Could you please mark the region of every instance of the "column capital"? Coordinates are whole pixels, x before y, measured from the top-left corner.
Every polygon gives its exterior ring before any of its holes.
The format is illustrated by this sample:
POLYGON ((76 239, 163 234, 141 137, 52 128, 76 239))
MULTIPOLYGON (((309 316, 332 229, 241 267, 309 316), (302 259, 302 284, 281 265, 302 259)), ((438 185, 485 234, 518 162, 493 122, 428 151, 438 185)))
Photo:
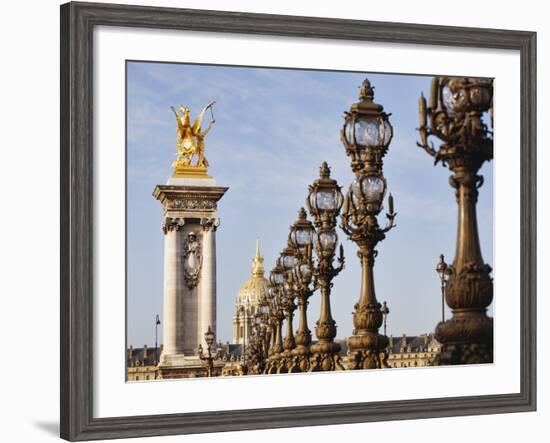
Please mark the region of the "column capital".
POLYGON ((220 224, 220 219, 216 217, 211 217, 213 218, 201 218, 200 223, 202 227, 204 232, 206 232, 210 230, 212 230, 212 232, 215 232, 220 224))
POLYGON ((164 218, 161 224, 161 229, 165 235, 166 233, 173 231, 178 231, 182 230, 184 225, 185 225, 185 219, 183 218, 164 217, 164 218))

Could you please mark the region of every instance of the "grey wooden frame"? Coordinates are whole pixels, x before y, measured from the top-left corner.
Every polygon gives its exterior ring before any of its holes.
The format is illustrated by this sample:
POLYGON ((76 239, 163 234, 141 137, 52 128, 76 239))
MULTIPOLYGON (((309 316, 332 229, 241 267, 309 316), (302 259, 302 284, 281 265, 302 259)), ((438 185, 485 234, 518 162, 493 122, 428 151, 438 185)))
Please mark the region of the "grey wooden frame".
POLYGON ((536 33, 530 32, 302 17, 89 3, 69 3, 61 6, 61 302, 61 391, 60 395, 61 437, 70 441, 243 430, 452 416, 532 411, 536 409, 536 33), (519 51, 521 60, 521 295, 521 392, 511 394, 312 406, 140 416, 93 418, 93 230, 93 146, 92 142, 93 124, 92 80, 93 28, 98 25, 271 35, 298 37, 506 49, 519 51))

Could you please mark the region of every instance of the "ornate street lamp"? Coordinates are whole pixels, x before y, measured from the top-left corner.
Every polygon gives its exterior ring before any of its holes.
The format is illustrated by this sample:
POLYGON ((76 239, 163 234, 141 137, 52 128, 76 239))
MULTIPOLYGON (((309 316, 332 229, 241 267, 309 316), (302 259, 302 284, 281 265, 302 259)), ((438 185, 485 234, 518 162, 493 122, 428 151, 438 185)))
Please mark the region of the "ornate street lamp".
POLYGON ((290 239, 287 246, 281 253, 281 262, 284 269, 283 282, 279 287, 279 293, 281 306, 284 312, 286 323, 286 334, 282 344, 284 350, 279 359, 277 373, 285 373, 289 372, 292 362, 292 352, 296 345, 293 330, 293 318, 296 307, 294 300, 296 295, 294 287, 293 275, 292 272, 298 261, 297 256, 297 250, 291 244, 290 239))
POLYGON ((381 312, 383 317, 383 324, 384 336, 387 336, 387 317, 390 312, 386 301, 384 301, 381 308, 381 312))
POLYGON ((156 314, 155 323, 155 365, 157 365, 159 361, 158 346, 158 327, 161 323, 160 319, 158 314, 156 314))
POLYGON ((451 271, 448 265, 445 261, 443 254, 441 254, 435 270, 440 278, 441 300, 441 312, 442 322, 445 322, 445 291, 446 285, 448 281, 448 277, 451 271))
POLYGON ((208 326, 208 329, 204 335, 207 346, 207 353, 208 354, 204 355, 203 347, 200 343, 198 349, 199 358, 202 360, 207 362, 207 376, 212 378, 213 368, 213 362, 219 358, 217 350, 215 354, 212 353, 212 347, 214 340, 215 335, 210 326, 208 326))
POLYGON ((341 190, 336 181, 330 177, 330 169, 325 161, 320 168, 320 177, 309 188, 309 194, 306 201, 308 209, 314 220, 316 233, 313 237, 313 242, 318 264, 311 269, 318 283, 321 295, 321 308, 320 317, 316 324, 316 335, 319 341, 311 346, 312 357, 310 371, 328 371, 344 369, 339 355, 340 345, 334 342, 336 334, 336 323, 332 317, 330 303, 330 290, 333 278, 340 273, 344 266, 343 248, 341 244, 337 260, 339 264, 334 268, 333 262, 338 241, 338 237, 335 229, 337 217, 343 202, 343 197, 341 190))
POLYGON ((264 373, 269 373, 273 352, 275 345, 276 338, 277 332, 277 321, 276 310, 275 291, 271 283, 268 289, 266 303, 267 301, 267 324, 269 332, 268 335, 268 339, 266 351, 266 360, 265 364, 264 373))
POLYGON ((268 345, 267 340, 268 333, 267 333, 269 317, 267 296, 263 296, 259 301, 258 306, 254 313, 254 322, 252 326, 252 335, 249 341, 249 345, 247 353, 247 360, 246 364, 247 368, 246 373, 251 374, 261 374, 265 371, 268 345))
POLYGON ((312 224, 308 219, 304 208, 300 208, 298 215, 298 219, 293 223, 289 237, 290 242, 297 252, 297 262, 293 269, 293 278, 299 312, 299 323, 295 338, 296 346, 293 352, 293 363, 289 372, 308 372, 310 368, 310 364, 311 352, 310 348, 312 339, 311 332, 308 327, 307 318, 307 310, 308 300, 316 289, 312 286, 313 276, 312 249, 314 236, 316 235, 315 229, 312 224))
POLYGON ((248 357, 246 363, 247 368, 246 371, 247 374, 261 374, 265 368, 264 346, 265 332, 264 326, 262 322, 262 313, 258 311, 254 315, 254 322, 252 329, 251 339, 249 341, 249 346, 247 351, 248 357))
POLYGON ((438 360, 438 364, 454 364, 487 363, 493 361, 493 320, 485 314, 493 298, 493 285, 490 266, 483 261, 479 240, 476 209, 478 190, 483 185, 483 177, 477 173, 484 163, 493 159, 493 142, 492 133, 485 123, 484 118, 489 112, 492 123, 493 105, 493 79, 446 77, 435 77, 432 82, 429 108, 423 95, 419 99, 420 134, 421 142, 417 144, 435 159, 436 164, 440 161, 452 171, 449 181, 455 192, 459 210, 456 252, 445 290, 445 299, 453 314, 452 318, 437 325, 435 335, 443 348, 438 360), (438 150, 428 141, 429 136, 437 136, 442 142, 438 150))
POLYGON ((361 261, 362 277, 360 296, 353 315, 354 329, 353 336, 348 339, 348 347, 352 362, 352 369, 372 369, 389 367, 387 363, 387 336, 377 333, 383 322, 383 315, 375 294, 373 268, 376 255, 376 245, 385 238, 385 234, 394 227, 394 219, 393 196, 389 195, 388 200, 387 225, 383 228, 378 226, 377 216, 383 208, 382 204, 387 190, 387 183, 383 173, 383 158, 387 152, 392 136, 392 127, 382 106, 374 103, 374 89, 366 78, 360 89, 359 101, 351 106, 350 111, 345 113, 345 121, 341 134, 341 139, 345 147, 347 155, 351 158, 351 167, 356 176, 346 195, 342 211, 342 228, 351 240, 358 245, 358 255, 361 261))
POLYGON ((272 321, 274 324, 274 340, 269 353, 268 365, 266 369, 266 373, 276 373, 277 371, 279 360, 283 351, 282 328, 282 324, 285 317, 281 300, 281 288, 284 281, 284 274, 285 270, 281 263, 281 259, 279 258, 276 263, 270 274, 270 292, 272 321))

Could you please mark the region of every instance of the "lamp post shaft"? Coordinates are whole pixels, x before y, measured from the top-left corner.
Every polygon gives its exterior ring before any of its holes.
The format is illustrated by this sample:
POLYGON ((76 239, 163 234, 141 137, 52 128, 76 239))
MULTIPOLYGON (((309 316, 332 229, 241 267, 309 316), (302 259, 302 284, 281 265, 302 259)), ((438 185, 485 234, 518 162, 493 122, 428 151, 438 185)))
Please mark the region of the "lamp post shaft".
POLYGON ((378 303, 376 298, 374 280, 374 247, 364 246, 360 248, 359 255, 361 259, 361 265, 362 275, 360 295, 358 305, 360 307, 378 303))
MULTIPOLYGON (((320 317, 317 322, 316 333, 319 342, 324 343, 332 343, 336 335, 336 323, 332 316, 330 302, 330 293, 329 286, 330 282, 325 278, 321 278, 320 283, 321 306, 320 309, 320 317)), ((339 351, 340 346, 335 343, 334 349, 337 347, 339 351)))
POLYGON ((456 168, 454 174, 451 178, 451 184, 456 190, 456 194, 458 206, 458 222, 456 252, 453 266, 456 273, 460 273, 464 266, 470 263, 483 263, 479 239, 476 208, 476 204, 478 196, 478 192, 477 188, 479 176, 477 174, 477 165, 473 165, 472 169, 460 168, 456 168))
POLYGON ((307 308, 309 295, 301 291, 298 297, 299 323, 295 338, 296 344, 293 354, 295 357, 289 372, 307 372, 310 367, 310 361, 311 352, 310 348, 312 339, 307 320, 307 308))
POLYGON ((298 328, 296 334, 296 342, 297 346, 302 347, 311 345, 311 332, 309 329, 307 319, 307 304, 308 306, 307 296, 301 295, 298 299, 299 319, 299 323, 298 328))

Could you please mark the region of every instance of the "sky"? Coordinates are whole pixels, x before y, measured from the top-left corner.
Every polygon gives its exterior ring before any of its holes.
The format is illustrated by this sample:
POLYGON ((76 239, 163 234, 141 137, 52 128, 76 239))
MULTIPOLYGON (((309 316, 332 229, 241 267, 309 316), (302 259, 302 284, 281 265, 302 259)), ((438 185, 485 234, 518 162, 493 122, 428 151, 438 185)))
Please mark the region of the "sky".
MULTIPOLYGON (((157 184, 165 184, 172 172, 171 164, 176 154, 176 122, 170 107, 190 106, 192 120, 208 102, 215 100, 214 113, 216 122, 206 139, 206 156, 210 162, 209 173, 219 185, 230 187, 217 206, 221 224, 217 231, 217 340, 232 341, 232 318, 239 289, 249 277, 257 236, 265 260, 266 276, 286 243, 289 227, 305 202, 308 187, 319 175, 320 164, 327 160, 333 176, 346 192, 354 177, 340 137, 344 111, 358 99, 359 86, 366 77, 375 87, 375 100, 390 114, 394 135, 384 162, 384 174, 395 200, 396 226, 377 247, 378 255, 375 265, 375 288, 379 302, 387 301, 390 312, 387 319, 388 335, 432 333, 441 315, 440 282, 434 269, 441 253, 451 262, 455 252, 457 213, 454 191, 448 184, 449 170, 440 164, 434 166, 433 159, 418 147, 418 99, 422 91, 428 97, 431 77, 389 74, 196 65, 169 63, 127 62, 127 320, 128 346, 154 345, 155 336, 155 315, 163 313, 163 234, 161 230, 162 206, 151 194, 157 184)), ((345 250, 346 268, 334 279, 331 300, 333 316, 337 323, 339 340, 350 336, 353 328, 352 310, 359 297, 361 270, 354 245, 338 227, 338 234, 345 250)), ((486 163, 479 172, 486 178, 478 199, 478 220, 483 259, 493 267, 493 163, 486 163)), ((307 317, 311 331, 319 315, 320 300, 317 292, 310 300, 307 317)), ((162 330, 160 326, 158 341, 162 344, 162 330)), ((385 225, 383 213, 378 222, 385 225)))

